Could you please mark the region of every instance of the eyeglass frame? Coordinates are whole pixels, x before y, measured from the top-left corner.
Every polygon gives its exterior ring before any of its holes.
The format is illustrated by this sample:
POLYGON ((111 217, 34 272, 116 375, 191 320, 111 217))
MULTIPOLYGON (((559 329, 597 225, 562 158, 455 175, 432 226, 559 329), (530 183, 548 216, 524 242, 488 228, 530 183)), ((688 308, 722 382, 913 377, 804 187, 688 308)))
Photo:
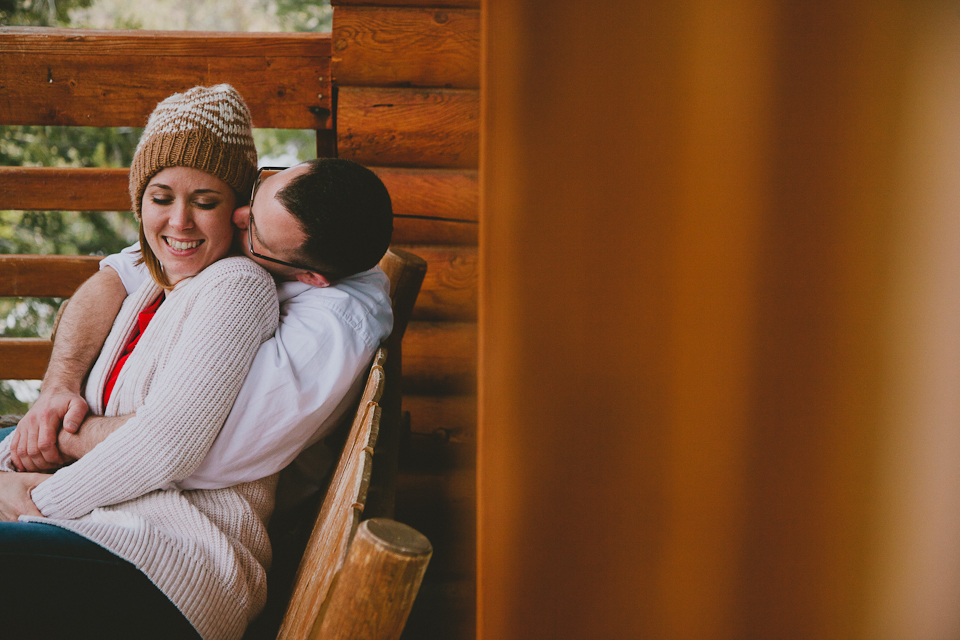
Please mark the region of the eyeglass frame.
POLYGON ((250 200, 248 204, 249 217, 248 226, 248 250, 252 256, 264 260, 281 265, 297 269, 320 274, 316 269, 308 266, 295 264, 260 254, 255 251, 252 244, 254 222, 253 207, 255 195, 262 181, 262 174, 266 171, 271 171, 275 173, 288 169, 290 167, 261 167, 258 170, 254 184, 252 188, 250 200))

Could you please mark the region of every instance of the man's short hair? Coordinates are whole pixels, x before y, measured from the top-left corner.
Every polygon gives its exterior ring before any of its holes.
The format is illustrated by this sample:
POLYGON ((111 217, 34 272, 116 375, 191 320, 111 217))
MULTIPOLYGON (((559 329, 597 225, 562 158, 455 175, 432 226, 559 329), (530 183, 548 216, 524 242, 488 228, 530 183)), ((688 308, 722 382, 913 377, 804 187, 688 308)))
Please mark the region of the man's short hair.
POLYGON ((331 280, 341 279, 374 267, 385 254, 390 243, 393 227, 392 205, 388 191, 376 174, 359 164, 345 159, 319 158, 305 162, 309 167, 308 171, 296 177, 276 193, 276 198, 299 222, 307 237, 299 251, 298 260, 331 280))

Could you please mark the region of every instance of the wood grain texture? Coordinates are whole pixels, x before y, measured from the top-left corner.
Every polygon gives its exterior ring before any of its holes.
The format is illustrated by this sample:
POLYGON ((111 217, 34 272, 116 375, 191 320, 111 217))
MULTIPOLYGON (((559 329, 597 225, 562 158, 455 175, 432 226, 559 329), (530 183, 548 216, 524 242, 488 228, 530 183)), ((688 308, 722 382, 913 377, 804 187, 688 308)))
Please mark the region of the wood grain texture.
POLYGON ((428 267, 412 317, 419 320, 444 321, 477 321, 477 291, 478 251, 472 247, 405 245, 393 245, 422 257, 427 262, 428 267))
MULTIPOLYGON (((479 0, 376 0, 375 5, 380 6, 441 7, 481 8, 479 0)), ((374 4, 371 0, 334 0, 330 3, 335 7, 360 6, 374 4)))
POLYGON ((407 167, 477 168, 479 140, 479 92, 474 90, 373 88, 341 87, 338 94, 338 152, 340 157, 351 159, 365 165, 407 167))
POLYGON ((432 554, 432 548, 426 537, 407 525, 391 520, 377 518, 361 523, 352 542, 347 556, 331 594, 322 622, 310 636, 311 640, 397 640, 401 634, 432 554))
POLYGON ((0 260, 0 297, 69 297, 89 277, 98 271, 101 256, 55 256, 33 255, 1 255, 0 260))
POLYGON ((282 34, 192 34, 156 32, 94 32, 55 29, 50 36, 37 29, 0 29, 0 125, 114 126, 142 127, 156 104, 174 92, 196 86, 229 82, 243 95, 251 111, 255 128, 326 129, 332 127, 329 66, 330 36, 317 34, 290 38, 282 34))
POLYGON ((341 8, 334 12, 331 67, 334 80, 339 86, 404 86, 479 89, 479 43, 480 27, 479 10, 463 9, 358 6, 341 8))
POLYGON ((387 167, 370 167, 381 179, 390 193, 394 215, 399 216, 425 216, 453 220, 478 222, 479 218, 479 183, 477 170, 409 169, 387 167))
POLYGON ((408 324, 403 344, 403 394, 431 395, 475 394, 477 374, 477 324, 465 322, 431 322, 415 321, 408 324))
POLYGON ((91 211, 129 211, 131 207, 128 185, 129 169, 103 168, 0 167, 0 209, 91 211))
POLYGON ((425 244, 473 246, 478 245, 479 225, 473 222, 467 222, 399 217, 395 217, 392 241, 401 244, 425 244))
POLYGON ((42 379, 49 361, 52 345, 50 340, 39 338, 16 339, 12 338, 0 338, 0 379, 19 380, 37 380, 42 379))
POLYGON ((475 443, 477 422, 477 397, 470 395, 446 395, 442 396, 420 395, 403 395, 403 410, 409 412, 411 429, 413 433, 444 439, 448 438, 453 442, 475 443))

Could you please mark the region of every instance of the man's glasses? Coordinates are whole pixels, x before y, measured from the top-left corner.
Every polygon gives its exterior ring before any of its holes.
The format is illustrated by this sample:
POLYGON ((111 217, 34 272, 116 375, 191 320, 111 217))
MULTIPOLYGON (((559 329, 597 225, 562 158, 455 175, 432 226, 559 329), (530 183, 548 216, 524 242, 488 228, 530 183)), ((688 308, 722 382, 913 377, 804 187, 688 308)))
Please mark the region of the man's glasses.
POLYGON ((254 226, 255 224, 253 212, 254 201, 258 189, 263 179, 286 169, 288 167, 262 167, 258 171, 253 187, 250 199, 249 206, 248 237, 248 246, 250 254, 257 258, 281 265, 312 272, 317 273, 316 269, 306 266, 284 261, 271 257, 263 255, 255 251, 253 245, 254 226))

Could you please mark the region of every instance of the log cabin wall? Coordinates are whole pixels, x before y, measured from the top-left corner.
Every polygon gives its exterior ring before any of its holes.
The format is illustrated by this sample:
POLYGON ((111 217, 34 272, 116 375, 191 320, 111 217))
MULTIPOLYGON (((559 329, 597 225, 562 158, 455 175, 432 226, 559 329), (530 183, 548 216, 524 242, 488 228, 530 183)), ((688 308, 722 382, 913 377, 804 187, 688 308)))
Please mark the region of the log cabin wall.
POLYGON ((476 0, 447 0, 359 2, 342 0, 334 3, 331 68, 336 94, 337 154, 375 169, 391 192, 395 216, 394 244, 424 257, 429 269, 404 340, 403 409, 410 412, 410 448, 401 452, 395 517, 423 532, 434 544, 434 555, 404 635, 410 638, 463 638, 475 635, 475 441, 476 427, 479 75, 480 3, 476 0))

